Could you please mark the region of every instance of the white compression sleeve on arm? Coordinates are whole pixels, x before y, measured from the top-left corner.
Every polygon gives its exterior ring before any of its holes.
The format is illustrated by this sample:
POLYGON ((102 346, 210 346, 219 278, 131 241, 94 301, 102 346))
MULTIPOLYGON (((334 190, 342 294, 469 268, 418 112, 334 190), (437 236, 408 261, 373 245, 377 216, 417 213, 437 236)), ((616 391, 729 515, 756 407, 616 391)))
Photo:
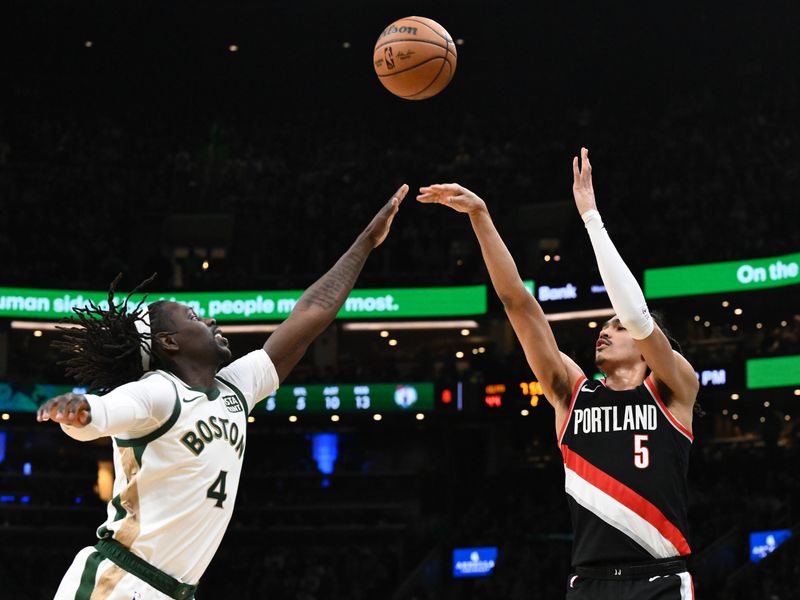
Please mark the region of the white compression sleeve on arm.
POLYGON ((589 235, 595 254, 600 273, 608 295, 614 309, 623 326, 630 331, 632 337, 637 340, 645 339, 653 332, 654 325, 641 289, 635 278, 619 254, 604 227, 603 222, 597 210, 589 210, 581 215, 589 235))
POLYGON ((87 441, 106 436, 120 436, 125 439, 141 437, 155 430, 171 416, 176 402, 174 387, 163 377, 151 377, 146 379, 123 385, 102 396, 86 394, 85 397, 90 406, 91 422, 83 427, 75 427, 62 424, 62 430, 76 440, 87 441))

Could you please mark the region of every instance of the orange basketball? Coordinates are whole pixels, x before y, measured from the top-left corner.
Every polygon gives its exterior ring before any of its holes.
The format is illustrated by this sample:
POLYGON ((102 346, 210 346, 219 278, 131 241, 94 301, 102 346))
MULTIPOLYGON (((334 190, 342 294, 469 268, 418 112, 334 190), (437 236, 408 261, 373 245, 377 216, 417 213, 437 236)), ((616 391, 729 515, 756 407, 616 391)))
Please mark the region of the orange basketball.
POLYGON ((447 31, 439 24, 428 18, 412 16, 397 20, 386 28, 379 37, 374 48, 373 65, 380 81, 391 93, 408 100, 422 100, 436 95, 446 87, 452 78, 455 71, 457 59, 456 47, 447 31))

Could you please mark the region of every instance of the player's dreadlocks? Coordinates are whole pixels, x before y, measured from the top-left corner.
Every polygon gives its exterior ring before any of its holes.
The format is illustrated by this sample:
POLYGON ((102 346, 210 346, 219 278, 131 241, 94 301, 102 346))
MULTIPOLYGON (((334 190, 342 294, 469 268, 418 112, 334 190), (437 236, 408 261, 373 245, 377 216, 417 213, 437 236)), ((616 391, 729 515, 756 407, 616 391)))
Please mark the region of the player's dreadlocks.
POLYGON ((64 365, 67 376, 74 377, 79 385, 103 393, 125 383, 137 380, 143 375, 142 352, 148 352, 152 363, 157 359, 149 344, 154 332, 162 331, 159 316, 162 300, 145 306, 146 295, 131 311, 128 304, 132 296, 154 280, 155 274, 137 285, 121 303, 115 303, 115 292, 122 275, 121 272, 111 283, 108 294, 108 309, 103 309, 91 301, 87 307, 74 308, 75 317, 64 320, 76 326, 58 328, 65 332, 61 339, 53 342, 52 347, 59 351, 63 358, 58 364, 64 365), (145 310, 149 313, 151 333, 140 333, 136 326, 136 321, 142 321, 145 310))

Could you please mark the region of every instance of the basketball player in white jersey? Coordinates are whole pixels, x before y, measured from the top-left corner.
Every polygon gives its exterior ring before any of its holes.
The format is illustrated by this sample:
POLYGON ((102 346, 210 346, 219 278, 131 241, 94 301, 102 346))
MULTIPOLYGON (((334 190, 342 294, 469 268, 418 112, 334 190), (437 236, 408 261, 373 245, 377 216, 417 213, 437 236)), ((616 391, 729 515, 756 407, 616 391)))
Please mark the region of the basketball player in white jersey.
POLYGON ((128 301, 114 303, 114 283, 109 294, 109 309, 94 306, 77 310, 77 323, 57 345, 66 355, 67 373, 89 388, 108 392, 103 395, 69 394, 46 401, 36 414, 39 421, 56 420, 67 434, 81 442, 111 435, 116 476, 107 519, 98 530, 98 543, 79 552, 55 593, 58 600, 190 599, 221 542, 233 510, 245 448, 248 413, 279 386, 318 335, 332 322, 348 295, 370 252, 382 243, 409 187, 402 185, 336 264, 301 296, 292 312, 260 348, 220 369, 232 357, 227 342, 213 319, 199 317, 191 307, 166 300, 128 308, 128 301))
POLYGON ((689 555, 686 478, 692 434, 692 417, 698 386, 694 370, 682 355, 674 351, 668 338, 649 313, 641 289, 613 245, 597 210, 587 149, 581 149, 582 166, 576 156, 573 161, 573 190, 577 208, 584 222, 597 259, 597 263, 616 316, 603 325, 596 343, 596 363, 605 375, 604 381, 589 381, 576 363, 560 351, 540 305, 524 286, 514 262, 492 222, 484 201, 457 183, 421 187, 418 201, 445 205, 469 215, 493 284, 533 371, 555 411, 555 431, 564 460, 566 489, 575 535, 571 560, 575 571, 568 584, 567 598, 599 600, 687 600, 693 598, 693 585, 684 560, 689 555))

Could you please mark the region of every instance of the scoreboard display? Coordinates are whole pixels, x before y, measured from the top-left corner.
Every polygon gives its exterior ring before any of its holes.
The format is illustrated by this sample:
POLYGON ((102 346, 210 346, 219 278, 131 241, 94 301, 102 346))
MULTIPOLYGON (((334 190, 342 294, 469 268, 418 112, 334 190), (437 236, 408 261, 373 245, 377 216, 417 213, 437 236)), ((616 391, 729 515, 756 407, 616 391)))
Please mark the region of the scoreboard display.
POLYGON ((421 412, 433 410, 434 404, 434 385, 430 382, 416 383, 389 383, 283 386, 260 403, 257 412, 288 414, 313 413, 361 412, 370 413, 405 412, 421 412))

